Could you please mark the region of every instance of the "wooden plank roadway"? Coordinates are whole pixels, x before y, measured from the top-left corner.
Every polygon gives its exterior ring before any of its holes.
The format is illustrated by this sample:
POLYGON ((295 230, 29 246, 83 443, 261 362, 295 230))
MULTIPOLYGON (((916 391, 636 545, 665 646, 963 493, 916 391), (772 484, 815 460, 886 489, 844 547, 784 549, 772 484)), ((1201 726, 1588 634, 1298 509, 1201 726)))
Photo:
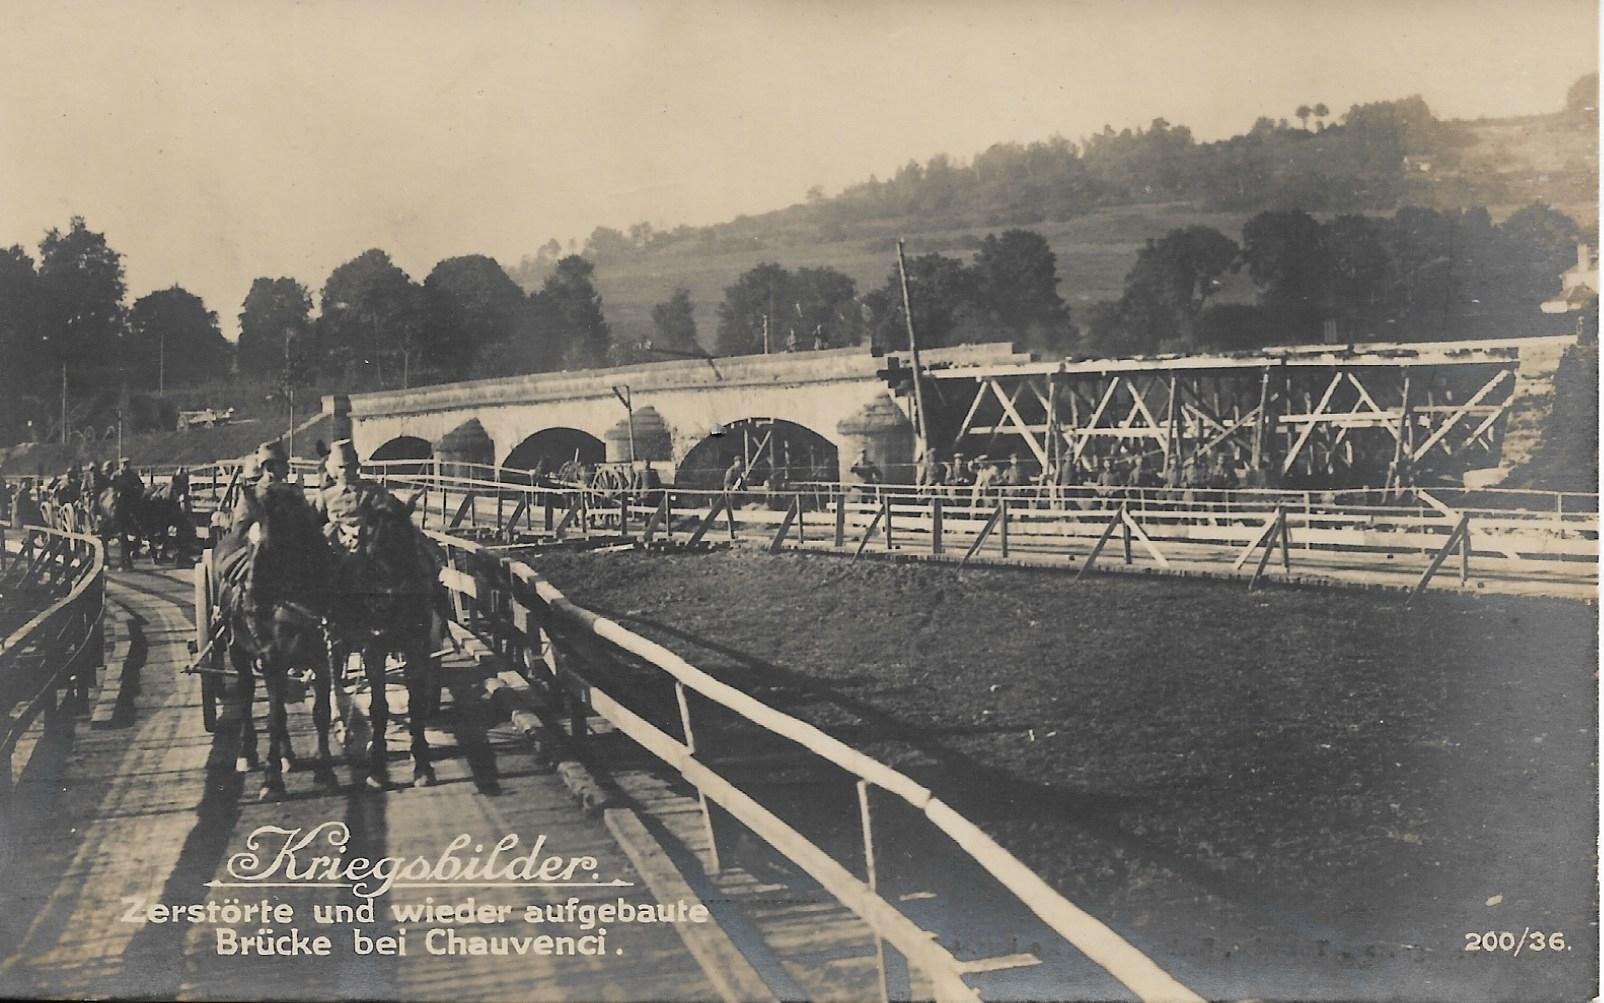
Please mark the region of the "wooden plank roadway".
MULTIPOLYGON (((232 898, 289 902, 299 914, 292 926, 312 935, 323 931, 309 916, 313 905, 359 902, 342 889, 209 889, 205 882, 228 879, 226 864, 258 826, 307 827, 335 820, 352 833, 348 856, 437 856, 459 832, 487 845, 512 832, 527 845, 543 833, 548 853, 596 856, 598 880, 627 882, 621 887, 574 889, 405 889, 379 898, 375 922, 356 926, 372 936, 396 935, 399 925, 385 909, 391 903, 465 900, 521 906, 545 902, 651 902, 651 894, 600 820, 582 814, 557 778, 541 767, 514 728, 496 722, 474 679, 452 687, 431 741, 437 748, 438 787, 367 791, 339 751, 331 785, 308 772, 290 772, 285 800, 257 802, 258 777, 236 773, 237 732, 227 717, 213 736, 201 724, 198 677, 181 674, 193 630, 189 576, 144 570, 115 576, 111 596, 131 613, 115 727, 92 730, 81 721, 69 747, 37 759, 0 821, 0 995, 64 998, 127 997, 182 999, 355 998, 491 1000, 716 998, 716 992, 670 925, 613 924, 603 957, 464 957, 427 954, 415 923, 406 957, 354 956, 350 926, 327 927, 334 943, 331 957, 219 957, 215 925, 125 922, 130 902, 204 903, 232 898)), ((499 927, 457 926, 459 934, 578 934, 577 924, 530 926, 516 920, 499 927)), ((311 716, 298 704, 290 724, 299 752, 312 749, 311 716)), ((404 779, 411 771, 396 753, 390 774, 404 779)), ((391 749, 406 745, 393 730, 391 749)))

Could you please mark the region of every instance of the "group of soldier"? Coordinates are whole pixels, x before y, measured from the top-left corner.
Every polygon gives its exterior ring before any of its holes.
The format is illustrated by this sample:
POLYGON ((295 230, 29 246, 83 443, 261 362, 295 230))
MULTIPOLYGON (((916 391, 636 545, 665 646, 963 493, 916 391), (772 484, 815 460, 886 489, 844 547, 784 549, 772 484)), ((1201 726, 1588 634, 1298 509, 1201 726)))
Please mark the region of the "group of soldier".
MULTIPOLYGON (((129 458, 124 457, 119 464, 110 459, 86 467, 74 462, 66 473, 48 478, 22 477, 15 484, 0 476, 0 515, 19 525, 39 525, 74 532, 95 532, 99 530, 101 519, 97 502, 108 488, 115 489, 119 501, 127 502, 142 496, 146 485, 129 458)), ((174 479, 187 479, 181 467, 174 479)))

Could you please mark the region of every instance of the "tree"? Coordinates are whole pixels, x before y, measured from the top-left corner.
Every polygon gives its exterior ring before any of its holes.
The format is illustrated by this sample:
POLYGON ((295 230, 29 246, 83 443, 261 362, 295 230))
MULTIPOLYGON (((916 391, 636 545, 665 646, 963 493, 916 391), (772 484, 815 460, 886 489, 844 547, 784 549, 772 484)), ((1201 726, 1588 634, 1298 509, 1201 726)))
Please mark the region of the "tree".
POLYGON ((763 333, 764 318, 768 317, 771 327, 777 324, 779 311, 784 308, 788 298, 791 281, 790 273, 777 263, 764 262, 743 273, 734 284, 725 289, 725 296, 718 308, 719 323, 716 335, 716 350, 719 355, 757 354, 764 352, 763 333))
POLYGON ((1239 251, 1237 244, 1212 227, 1192 226, 1173 230, 1157 242, 1151 240, 1138 253, 1137 261, 1126 277, 1120 309, 1129 332, 1150 343, 1146 346, 1176 338, 1189 350, 1196 346, 1196 321, 1206 302, 1219 289, 1219 276, 1236 262, 1239 251))
POLYGON ((129 332, 127 340, 128 376, 132 385, 146 387, 169 387, 196 383, 227 375, 232 358, 232 348, 221 333, 216 313, 208 309, 201 298, 178 286, 149 293, 135 302, 129 314, 129 332))
POLYGON ((462 376, 486 347, 505 342, 512 337, 525 301, 524 293, 493 258, 477 254, 448 258, 437 263, 423 283, 423 329, 420 345, 421 357, 453 378, 462 376))
POLYGON ((1596 128, 1597 119, 1596 114, 1598 106, 1599 80, 1597 72, 1584 75, 1576 80, 1567 91, 1565 107, 1572 114, 1590 116, 1596 128))
POLYGON ((1029 346, 1051 352, 1066 349, 1073 334, 1069 309, 1057 291, 1056 257, 1043 237, 1032 231, 1013 229, 999 235, 988 235, 975 256, 973 267, 976 291, 980 300, 995 316, 1008 337, 1029 346))
POLYGON ((1323 120, 1330 115, 1328 106, 1323 103, 1318 103, 1313 106, 1312 113, 1317 120, 1317 127, 1323 125, 1323 120))
POLYGON ((696 352, 700 350, 697 338, 697 328, 689 290, 682 286, 675 289, 668 300, 652 307, 653 335, 651 342, 653 347, 675 352, 696 352))
POLYGON ((1307 129, 1307 122, 1313 111, 1309 105, 1306 104, 1298 106, 1295 112, 1295 116, 1300 120, 1300 124, 1302 128, 1307 129))
POLYGON ((1512 214, 1497 228, 1497 249, 1505 265, 1495 279, 1506 296, 1535 305, 1558 293, 1561 287, 1561 273, 1575 262, 1580 232, 1574 220, 1543 203, 1533 203, 1512 214))
MULTIPOLYGON (((958 260, 934 252, 906 259, 907 277, 915 331, 922 349, 941 347, 987 336, 994 320, 982 306, 974 272, 958 260)), ((874 342, 889 350, 904 350, 908 347, 899 272, 893 267, 884 286, 864 298, 870 313, 870 334, 874 342)))
POLYGON ((41 375, 38 371, 40 327, 38 280, 34 261, 20 244, 0 250, 0 359, 5 361, 0 366, 0 443, 8 443, 21 437, 28 417, 36 417, 32 390, 39 385, 41 375))
POLYGON ((286 338, 290 340, 291 366, 303 371, 309 368, 317 352, 310 336, 313 330, 310 318, 311 296, 303 284, 290 277, 271 278, 259 277, 254 280, 243 302, 239 316, 240 334, 237 350, 237 365, 241 374, 277 374, 284 368, 286 361, 286 338))
POLYGON ((583 257, 571 255, 560 260, 533 300, 535 322, 551 351, 550 363, 558 363, 565 368, 593 368, 607 365, 611 334, 603 314, 601 298, 593 283, 594 265, 583 257))
POLYGON ((393 377, 408 368, 419 341, 422 324, 422 290, 380 249, 371 249, 332 270, 321 292, 319 335, 329 363, 335 372, 372 374, 370 379, 380 385, 386 385, 385 368, 388 359, 393 377))
POLYGON ((1325 307, 1326 267, 1320 225, 1312 216, 1300 210, 1262 212, 1250 219, 1243 227, 1241 258, 1260 291, 1263 304, 1283 325, 1308 337, 1317 329, 1325 307))
POLYGON ((779 326, 785 340, 794 330, 799 346, 812 349, 816 338, 821 347, 852 345, 860 342, 862 333, 862 317, 856 298, 856 284, 849 276, 830 267, 802 267, 791 276, 788 293, 791 309, 779 326))
POLYGON ((38 273, 41 361, 46 372, 55 373, 64 362, 82 381, 107 387, 116 384, 115 362, 126 323, 124 274, 121 255, 109 247, 103 234, 88 230, 84 217, 74 216, 66 233, 53 227, 41 241, 38 273))
POLYGON ((1346 340, 1368 340, 1381 337, 1388 318, 1388 294, 1392 268, 1387 245, 1386 223, 1367 216, 1343 215, 1322 226, 1323 258, 1327 269, 1326 314, 1336 318, 1346 340))

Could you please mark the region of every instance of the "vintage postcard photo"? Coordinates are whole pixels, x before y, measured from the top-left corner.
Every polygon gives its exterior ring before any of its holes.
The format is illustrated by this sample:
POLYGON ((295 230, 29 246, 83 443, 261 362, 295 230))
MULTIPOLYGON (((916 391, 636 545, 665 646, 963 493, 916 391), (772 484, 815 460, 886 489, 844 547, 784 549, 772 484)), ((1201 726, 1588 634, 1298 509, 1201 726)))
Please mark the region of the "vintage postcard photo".
POLYGON ((792 1001, 1590 1000, 1599 996, 1599 6, 1586 0, 1148 0, 373 3, 0 2, 0 998, 113 1000, 792 1001))

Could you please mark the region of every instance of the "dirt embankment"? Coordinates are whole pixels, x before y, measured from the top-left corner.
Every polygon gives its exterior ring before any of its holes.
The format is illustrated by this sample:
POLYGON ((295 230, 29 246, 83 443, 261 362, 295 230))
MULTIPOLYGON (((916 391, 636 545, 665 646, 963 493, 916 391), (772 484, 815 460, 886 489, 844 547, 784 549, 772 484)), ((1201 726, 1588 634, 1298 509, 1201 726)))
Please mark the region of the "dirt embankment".
MULTIPOLYGON (((1250 593, 1237 584, 1122 577, 1071 582, 1068 576, 730 552, 703 556, 548 554, 536 565, 574 599, 680 651, 700 667, 913 772, 1080 904, 1124 929, 1266 934, 1442 962, 1462 960, 1465 930, 1569 929, 1588 946, 1592 941, 1597 607, 1580 603, 1436 596, 1407 608, 1396 595, 1284 589, 1250 593)), ((1589 970, 1581 944, 1563 960, 1528 972, 1546 981, 1589 970)))

